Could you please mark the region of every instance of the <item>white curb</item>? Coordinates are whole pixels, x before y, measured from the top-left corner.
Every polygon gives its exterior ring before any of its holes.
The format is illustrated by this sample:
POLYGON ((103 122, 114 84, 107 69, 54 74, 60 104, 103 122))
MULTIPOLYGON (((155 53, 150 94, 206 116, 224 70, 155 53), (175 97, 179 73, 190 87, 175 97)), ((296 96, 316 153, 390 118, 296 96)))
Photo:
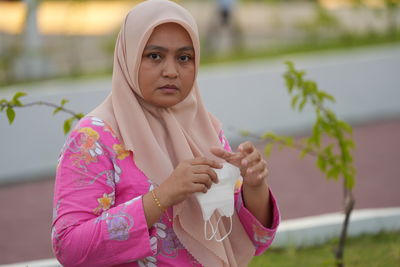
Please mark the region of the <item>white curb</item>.
POLYGON ((43 259, 45 260, 40 260, 25 262, 16 263, 12 264, 0 265, 0 267, 62 267, 62 265, 55 259, 43 259))
MULTIPOLYGON (((293 246, 307 246, 321 244, 328 240, 339 236, 344 215, 341 213, 330 213, 321 215, 283 221, 281 223, 272 246, 274 247, 293 246)), ((376 233, 383 230, 387 231, 400 230, 400 207, 394 207, 392 208, 372 209, 354 210, 352 213, 348 230, 348 236, 355 236, 366 233, 376 233)), ((0 267, 59 267, 61 266, 56 259, 41 260, 26 262, 12 264, 0 265, 0 267)))
MULTIPOLYGON (((344 220, 344 214, 340 213, 330 213, 321 215, 283 221, 280 225, 272 246, 278 247, 287 246, 307 246, 320 244, 325 242, 330 239, 338 237, 340 233, 343 220, 344 220)), ((348 236, 356 236, 365 233, 376 233, 385 230, 387 231, 400 230, 400 208, 394 207, 395 208, 372 209, 354 210, 351 215, 348 231, 348 236)))

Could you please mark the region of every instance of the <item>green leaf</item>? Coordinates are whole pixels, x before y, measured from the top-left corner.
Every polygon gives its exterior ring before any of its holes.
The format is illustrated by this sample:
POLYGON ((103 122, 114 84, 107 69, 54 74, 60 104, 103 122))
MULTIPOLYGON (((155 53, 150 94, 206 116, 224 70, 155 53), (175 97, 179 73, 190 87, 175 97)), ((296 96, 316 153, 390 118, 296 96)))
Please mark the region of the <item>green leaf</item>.
POLYGON ((347 149, 345 149, 341 152, 343 153, 343 158, 346 163, 351 163, 353 160, 352 156, 347 149))
POLYGON ((329 171, 328 170, 326 174, 327 178, 330 178, 337 179, 338 175, 338 169, 335 167, 331 168, 329 171))
POLYGON ((24 105, 17 99, 16 99, 12 101, 15 106, 21 107, 24 105))
POLYGON ((307 98, 305 96, 299 106, 299 111, 302 111, 304 107, 307 102, 307 98))
POLYGON ((28 95, 24 92, 18 92, 14 95, 13 100, 18 100, 19 98, 28 95))
POLYGON ((77 119, 82 119, 85 115, 83 113, 80 113, 76 114, 77 119))
POLYGON ((308 96, 308 94, 312 94, 316 93, 317 89, 317 86, 315 82, 310 80, 306 80, 304 84, 306 93, 307 93, 308 96))
POLYGON ((319 125, 317 124, 318 123, 314 124, 313 128, 313 132, 314 144, 318 147, 320 147, 320 139, 321 133, 319 125))
POLYGON ((326 168, 326 163, 325 159, 322 155, 318 155, 318 157, 316 163, 318 168, 323 172, 325 172, 326 168))
POLYGON ((14 109, 10 107, 9 106, 6 110, 7 115, 9 122, 10 126, 12 124, 15 118, 15 114, 16 116, 14 109))
POLYGON ((309 150, 306 148, 307 149, 303 149, 300 154, 300 159, 302 159, 308 154, 309 150))
POLYGON ((292 77, 291 78, 290 73, 289 75, 288 73, 284 75, 285 80, 287 89, 288 89, 289 94, 291 94, 293 90, 294 86, 294 81, 292 77))
POLYGON ((331 95, 323 91, 320 91, 319 94, 320 95, 325 99, 327 99, 332 102, 335 102, 336 101, 334 97, 331 95))
POLYGON ((53 115, 57 114, 58 112, 62 110, 62 107, 58 107, 53 111, 53 115))
POLYGON ((277 139, 277 135, 271 132, 268 132, 264 133, 261 137, 261 139, 270 139, 275 141, 277 139))
POLYGON ((5 99, 1 99, 0 102, 0 111, 1 111, 5 110, 3 109, 7 107, 8 101, 5 99))
POLYGON ((344 141, 346 145, 349 149, 353 149, 355 148, 355 144, 353 140, 352 139, 348 139, 344 141))
POLYGON ((67 99, 62 99, 61 102, 61 106, 63 106, 70 101, 67 99))
POLYGON ((285 137, 284 139, 287 146, 292 147, 293 147, 294 141, 292 137, 285 137))
POLYGON ((338 122, 339 127, 348 133, 352 134, 353 131, 351 126, 344 121, 340 120, 338 122))
POLYGON ((301 95, 296 95, 292 98, 291 103, 292 110, 293 109, 295 109, 296 104, 300 96, 301 95))
POLYGON ((268 157, 269 157, 273 147, 273 143, 268 143, 265 145, 264 152, 265 156, 268 157))
POLYGON ((64 134, 68 134, 68 133, 71 129, 72 123, 74 119, 75 118, 72 118, 65 120, 64 125, 64 134))

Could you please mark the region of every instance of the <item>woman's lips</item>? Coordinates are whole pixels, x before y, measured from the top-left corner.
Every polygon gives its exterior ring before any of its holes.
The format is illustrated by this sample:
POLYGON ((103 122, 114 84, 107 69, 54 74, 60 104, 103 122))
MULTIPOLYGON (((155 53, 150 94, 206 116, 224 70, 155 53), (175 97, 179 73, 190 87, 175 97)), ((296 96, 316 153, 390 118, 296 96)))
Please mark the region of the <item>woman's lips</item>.
POLYGON ((174 85, 164 85, 164 86, 157 88, 159 89, 166 93, 174 93, 178 91, 179 90, 178 87, 177 87, 174 85))

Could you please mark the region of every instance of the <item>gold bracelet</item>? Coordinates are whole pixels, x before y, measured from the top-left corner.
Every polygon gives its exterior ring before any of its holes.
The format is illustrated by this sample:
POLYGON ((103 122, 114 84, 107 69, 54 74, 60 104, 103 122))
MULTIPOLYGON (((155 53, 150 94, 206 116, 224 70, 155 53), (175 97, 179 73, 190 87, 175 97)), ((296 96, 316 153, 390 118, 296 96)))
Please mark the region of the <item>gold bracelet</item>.
POLYGON ((163 207, 160 202, 155 193, 155 190, 151 190, 152 196, 156 204, 167 217, 170 222, 172 221, 168 214, 168 211, 165 210, 167 209, 163 207))
POLYGON ((152 195, 152 196, 157 206, 164 212, 165 212, 165 208, 163 208, 161 204, 154 191, 154 190, 151 191, 152 195))

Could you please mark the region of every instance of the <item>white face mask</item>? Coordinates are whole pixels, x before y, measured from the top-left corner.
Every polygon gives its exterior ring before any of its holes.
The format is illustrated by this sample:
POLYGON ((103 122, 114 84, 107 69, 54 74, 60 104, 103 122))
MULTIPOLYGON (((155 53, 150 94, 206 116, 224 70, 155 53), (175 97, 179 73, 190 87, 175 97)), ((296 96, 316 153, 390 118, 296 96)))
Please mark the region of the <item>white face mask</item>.
POLYGON ((204 233, 207 240, 215 239, 216 241, 220 242, 226 238, 230 233, 232 229, 232 218, 234 211, 234 191, 236 182, 240 175, 240 170, 235 166, 225 162, 222 169, 214 169, 214 170, 218 176, 219 184, 213 184, 207 193, 196 193, 195 195, 200 205, 202 211, 204 222, 204 233), (227 234, 219 239, 215 237, 218 229, 218 225, 223 215, 230 218, 230 229, 227 234), (221 215, 214 227, 210 221, 210 219, 216 209, 221 215), (207 222, 211 227, 212 234, 209 238, 207 234, 207 222))

